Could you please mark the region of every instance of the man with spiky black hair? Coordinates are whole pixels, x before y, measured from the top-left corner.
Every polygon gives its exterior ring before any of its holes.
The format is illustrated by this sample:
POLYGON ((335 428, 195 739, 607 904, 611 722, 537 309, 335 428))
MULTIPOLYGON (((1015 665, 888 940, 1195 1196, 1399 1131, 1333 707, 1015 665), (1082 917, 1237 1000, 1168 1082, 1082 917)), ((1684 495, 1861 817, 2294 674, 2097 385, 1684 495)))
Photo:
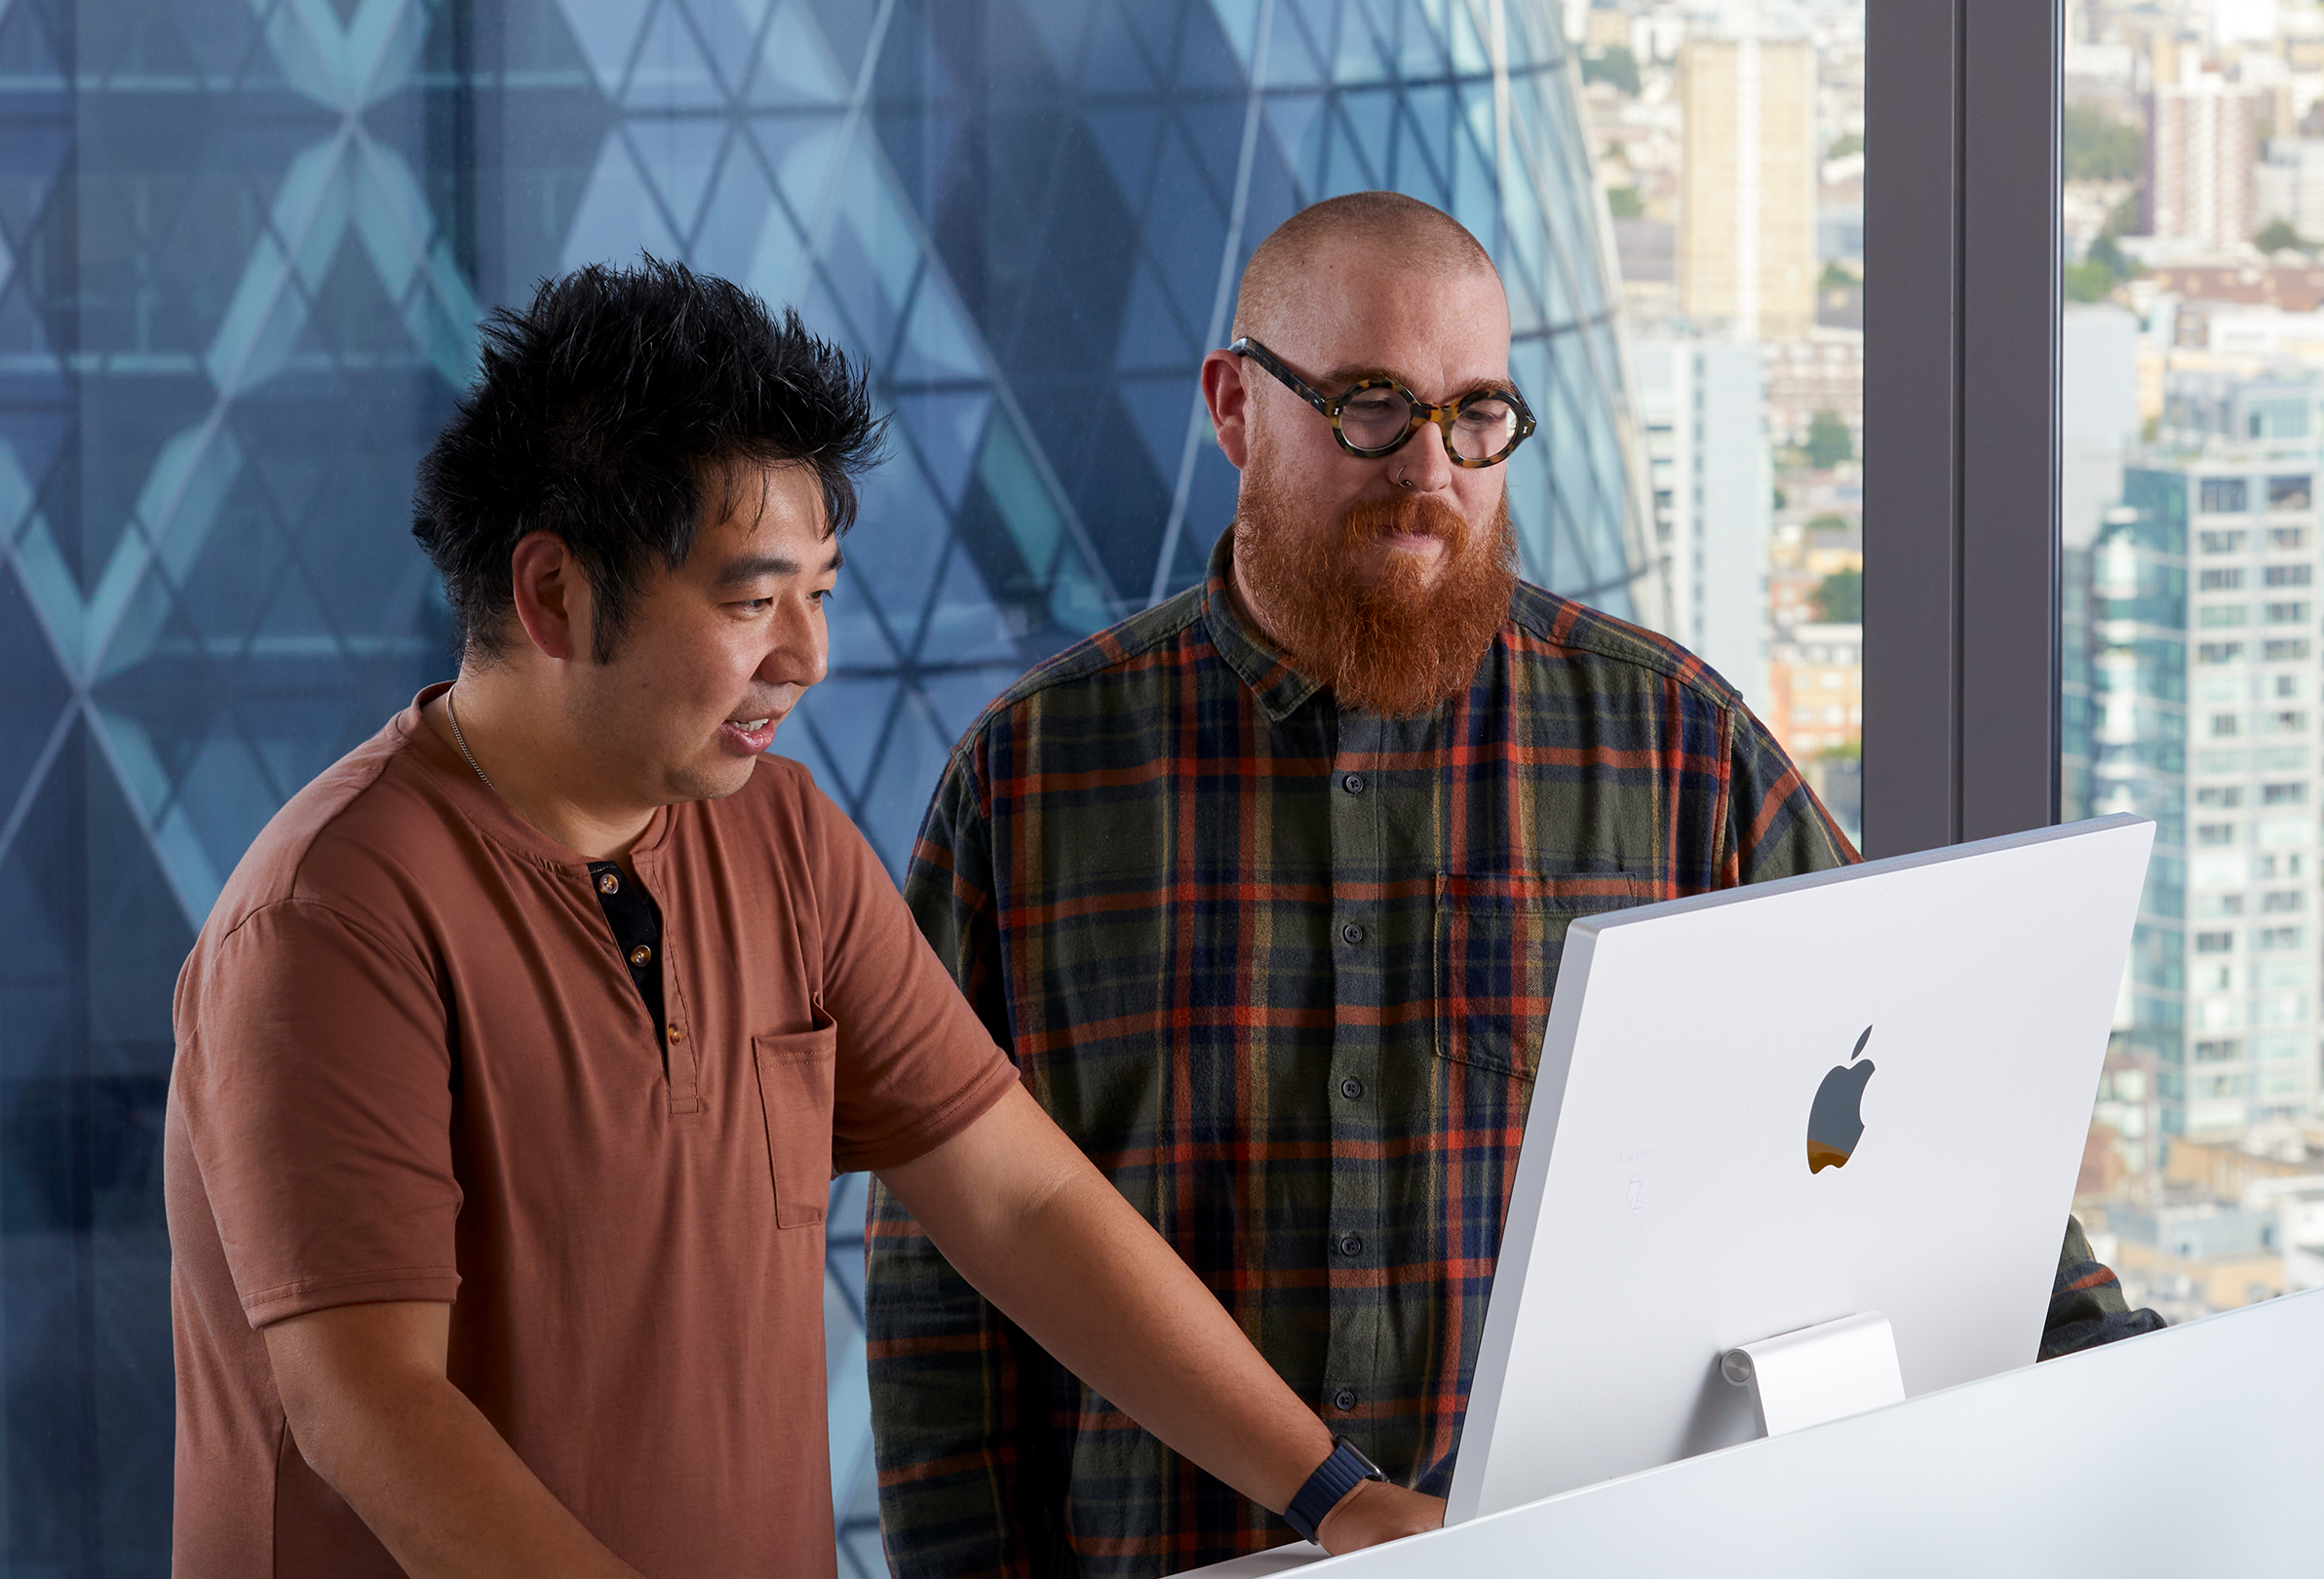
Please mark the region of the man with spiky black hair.
MULTIPOLYGON (((486 324, 480 378, 421 466, 414 530, 443 575, 462 640, 461 667, 290 801, 236 867, 180 976, 165 1155, 177 1370, 176 1574, 830 1575, 834 1568, 823 1411, 823 1212, 834 1168, 875 1170, 975 1285, 1134 1417, 1256 1500, 1283 1509, 1332 1450, 1330 1432, 1275 1377, 1207 1291, 1036 1107, 929 949, 866 843, 796 764, 763 754, 779 723, 827 667, 823 608, 879 432, 861 377, 834 350, 727 283, 649 260, 637 270, 582 269, 486 324)), ((1374 1481, 1332 1500, 1321 1533, 1334 1547, 1359 1547, 1436 1522, 1439 1504, 1374 1481)))

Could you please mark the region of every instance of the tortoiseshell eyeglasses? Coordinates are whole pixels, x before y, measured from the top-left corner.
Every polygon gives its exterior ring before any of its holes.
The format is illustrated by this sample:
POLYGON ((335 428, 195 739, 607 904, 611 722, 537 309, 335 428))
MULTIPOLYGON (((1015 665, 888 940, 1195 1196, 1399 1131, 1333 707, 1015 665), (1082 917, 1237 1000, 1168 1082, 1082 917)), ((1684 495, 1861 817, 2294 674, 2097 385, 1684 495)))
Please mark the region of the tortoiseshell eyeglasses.
POLYGON ((1444 405, 1430 404, 1394 378, 1375 376, 1358 379, 1347 389, 1330 398, 1318 393, 1257 340, 1242 336, 1225 349, 1257 363, 1329 419, 1340 447, 1359 458, 1377 459, 1398 451, 1428 422, 1439 426, 1450 460, 1464 468, 1488 468, 1505 460, 1534 430, 1536 421, 1516 391, 1495 386, 1474 390, 1444 405))

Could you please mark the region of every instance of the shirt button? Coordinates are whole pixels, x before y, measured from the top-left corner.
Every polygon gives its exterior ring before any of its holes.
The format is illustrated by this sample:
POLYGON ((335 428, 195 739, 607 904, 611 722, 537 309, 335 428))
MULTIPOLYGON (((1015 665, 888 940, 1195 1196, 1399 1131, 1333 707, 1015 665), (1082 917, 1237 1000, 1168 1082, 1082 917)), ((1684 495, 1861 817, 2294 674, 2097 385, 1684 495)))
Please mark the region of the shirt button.
POLYGON ((670 1043, 675 1045, 682 1040, 681 1028, 675 1024, 668 1026, 667 1038, 670 1043))
POLYGON ((650 947, 642 944, 632 950, 628 957, 630 964, 635 967, 643 967, 652 959, 652 951, 650 947))
POLYGON ((1363 1248, 1363 1242, 1360 1236, 1351 1233, 1340 1236, 1336 1246, 1340 1253, 1345 1256, 1354 1256, 1359 1254, 1363 1248))
POLYGON ((1348 1077, 1341 1082, 1340 1089, 1342 1096, 1346 1098, 1353 1100, 1361 1098, 1365 1089, 1360 1079, 1353 1077, 1348 1077))
POLYGON ((1344 775, 1341 782, 1343 790, 1351 795, 1360 795, 1365 790, 1365 778, 1359 773, 1351 772, 1344 775))
POLYGON ((619 876, 608 871, 598 878, 598 887, 600 893, 610 896, 618 892, 620 885, 619 876))
POLYGON ((1342 927, 1341 937, 1350 945, 1361 944, 1365 937, 1365 930, 1361 925, 1351 922, 1342 927))
POLYGON ((1357 1395, 1353 1389, 1343 1387, 1335 1392, 1332 1399, 1333 1406, 1343 1412, 1351 1411, 1356 1407, 1358 1400, 1357 1395))

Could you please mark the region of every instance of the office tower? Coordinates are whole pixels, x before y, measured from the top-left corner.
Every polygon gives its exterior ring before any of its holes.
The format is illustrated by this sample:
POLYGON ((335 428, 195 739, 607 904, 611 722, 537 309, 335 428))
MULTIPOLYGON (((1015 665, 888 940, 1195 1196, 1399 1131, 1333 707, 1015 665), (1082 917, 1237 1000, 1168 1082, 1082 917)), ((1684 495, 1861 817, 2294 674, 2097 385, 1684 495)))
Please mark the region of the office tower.
POLYGON ((2302 238, 2324 237, 2324 138, 2276 136, 2267 140, 2265 158, 2255 171, 2256 222, 2261 229, 2278 218, 2291 226, 2302 238))
POLYGON ((1674 616, 1668 633, 1693 649, 1763 712, 1766 704, 1767 654, 1765 585, 1772 474, 1763 414, 1762 349, 1753 344, 1680 340, 1640 342, 1631 356, 1653 486, 1656 531, 1674 616))
POLYGON ((1679 251, 1681 311, 1699 327, 1723 327, 1737 339, 1801 339, 1813 325, 1815 308, 1818 149, 1815 129, 1815 57, 1807 39, 1691 38, 1682 50, 1680 93, 1685 121, 1679 251))
POLYGON ((2312 378, 2180 374, 2171 380, 2159 442, 2125 471, 2123 502, 2101 526, 2092 555, 2093 811, 2134 811, 2156 819, 2157 842, 2132 951, 2130 1052, 2151 1059, 2159 1125, 2167 1135, 2232 1136, 2265 1119, 2303 1117, 2317 1104, 2317 617, 2316 384, 2312 378))
MULTIPOLYGON (((155 1150, 171 1061, 170 986, 222 877, 282 800, 452 667, 445 614, 408 529, 412 466, 473 370, 480 310, 525 299, 541 275, 650 250, 793 304, 870 371, 888 429, 831 611, 832 671, 780 737, 892 862, 902 862, 951 741, 1030 662, 1197 576, 1236 493, 1199 414, 1195 368, 1223 336, 1237 268, 1261 236, 1300 204, 1351 188, 1396 187, 1450 209, 1493 250, 1512 296, 1515 374, 1542 428, 1507 469, 1527 574, 1625 615, 1653 572, 1596 208, 1554 18, 1522 6, 1480 36, 1468 8, 1264 7, 1156 0, 1038 6, 818 0, 432 5, 220 13, 172 1, 71 36, 19 6, 5 13, 10 163, 0 219, 9 376, 0 407, 0 879, 22 936, 0 988, 10 1042, 7 1352, 10 1550, 29 1572, 164 1572, 170 1501, 171 1351, 155 1150)), ((884 1571, 872 1526, 859 1309, 861 1180, 832 1206, 833 1452, 851 1571, 884 1571)))
POLYGON ((2266 96, 2260 90, 2226 83, 2215 74, 2202 73, 2184 83, 2158 86, 2154 91, 2149 143, 2147 215, 2151 234, 2158 237, 2192 238, 2219 248, 2247 240, 2257 229, 2254 167, 2258 161, 2258 125, 2266 96))

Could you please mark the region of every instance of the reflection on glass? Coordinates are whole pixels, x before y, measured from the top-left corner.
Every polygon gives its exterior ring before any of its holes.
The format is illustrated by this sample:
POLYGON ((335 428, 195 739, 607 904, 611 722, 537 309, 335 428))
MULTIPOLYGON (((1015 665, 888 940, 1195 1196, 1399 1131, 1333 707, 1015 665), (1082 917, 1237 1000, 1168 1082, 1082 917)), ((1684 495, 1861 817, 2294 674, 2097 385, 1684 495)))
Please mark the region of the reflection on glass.
POLYGON ((2324 1126, 2319 1125, 2319 1014, 2324 1008, 2318 916, 2319 525, 2314 483, 2324 448, 2324 275, 2314 251, 2324 233, 2324 14, 2305 5, 2163 3, 2137 9, 2077 3, 2068 10, 2062 211, 2067 241, 2061 485, 2065 546, 2064 777, 2068 816, 2126 810, 2154 818, 2159 832, 2079 1186, 2080 1213, 2131 1297, 2179 1320, 2324 1283, 2324 1126))

